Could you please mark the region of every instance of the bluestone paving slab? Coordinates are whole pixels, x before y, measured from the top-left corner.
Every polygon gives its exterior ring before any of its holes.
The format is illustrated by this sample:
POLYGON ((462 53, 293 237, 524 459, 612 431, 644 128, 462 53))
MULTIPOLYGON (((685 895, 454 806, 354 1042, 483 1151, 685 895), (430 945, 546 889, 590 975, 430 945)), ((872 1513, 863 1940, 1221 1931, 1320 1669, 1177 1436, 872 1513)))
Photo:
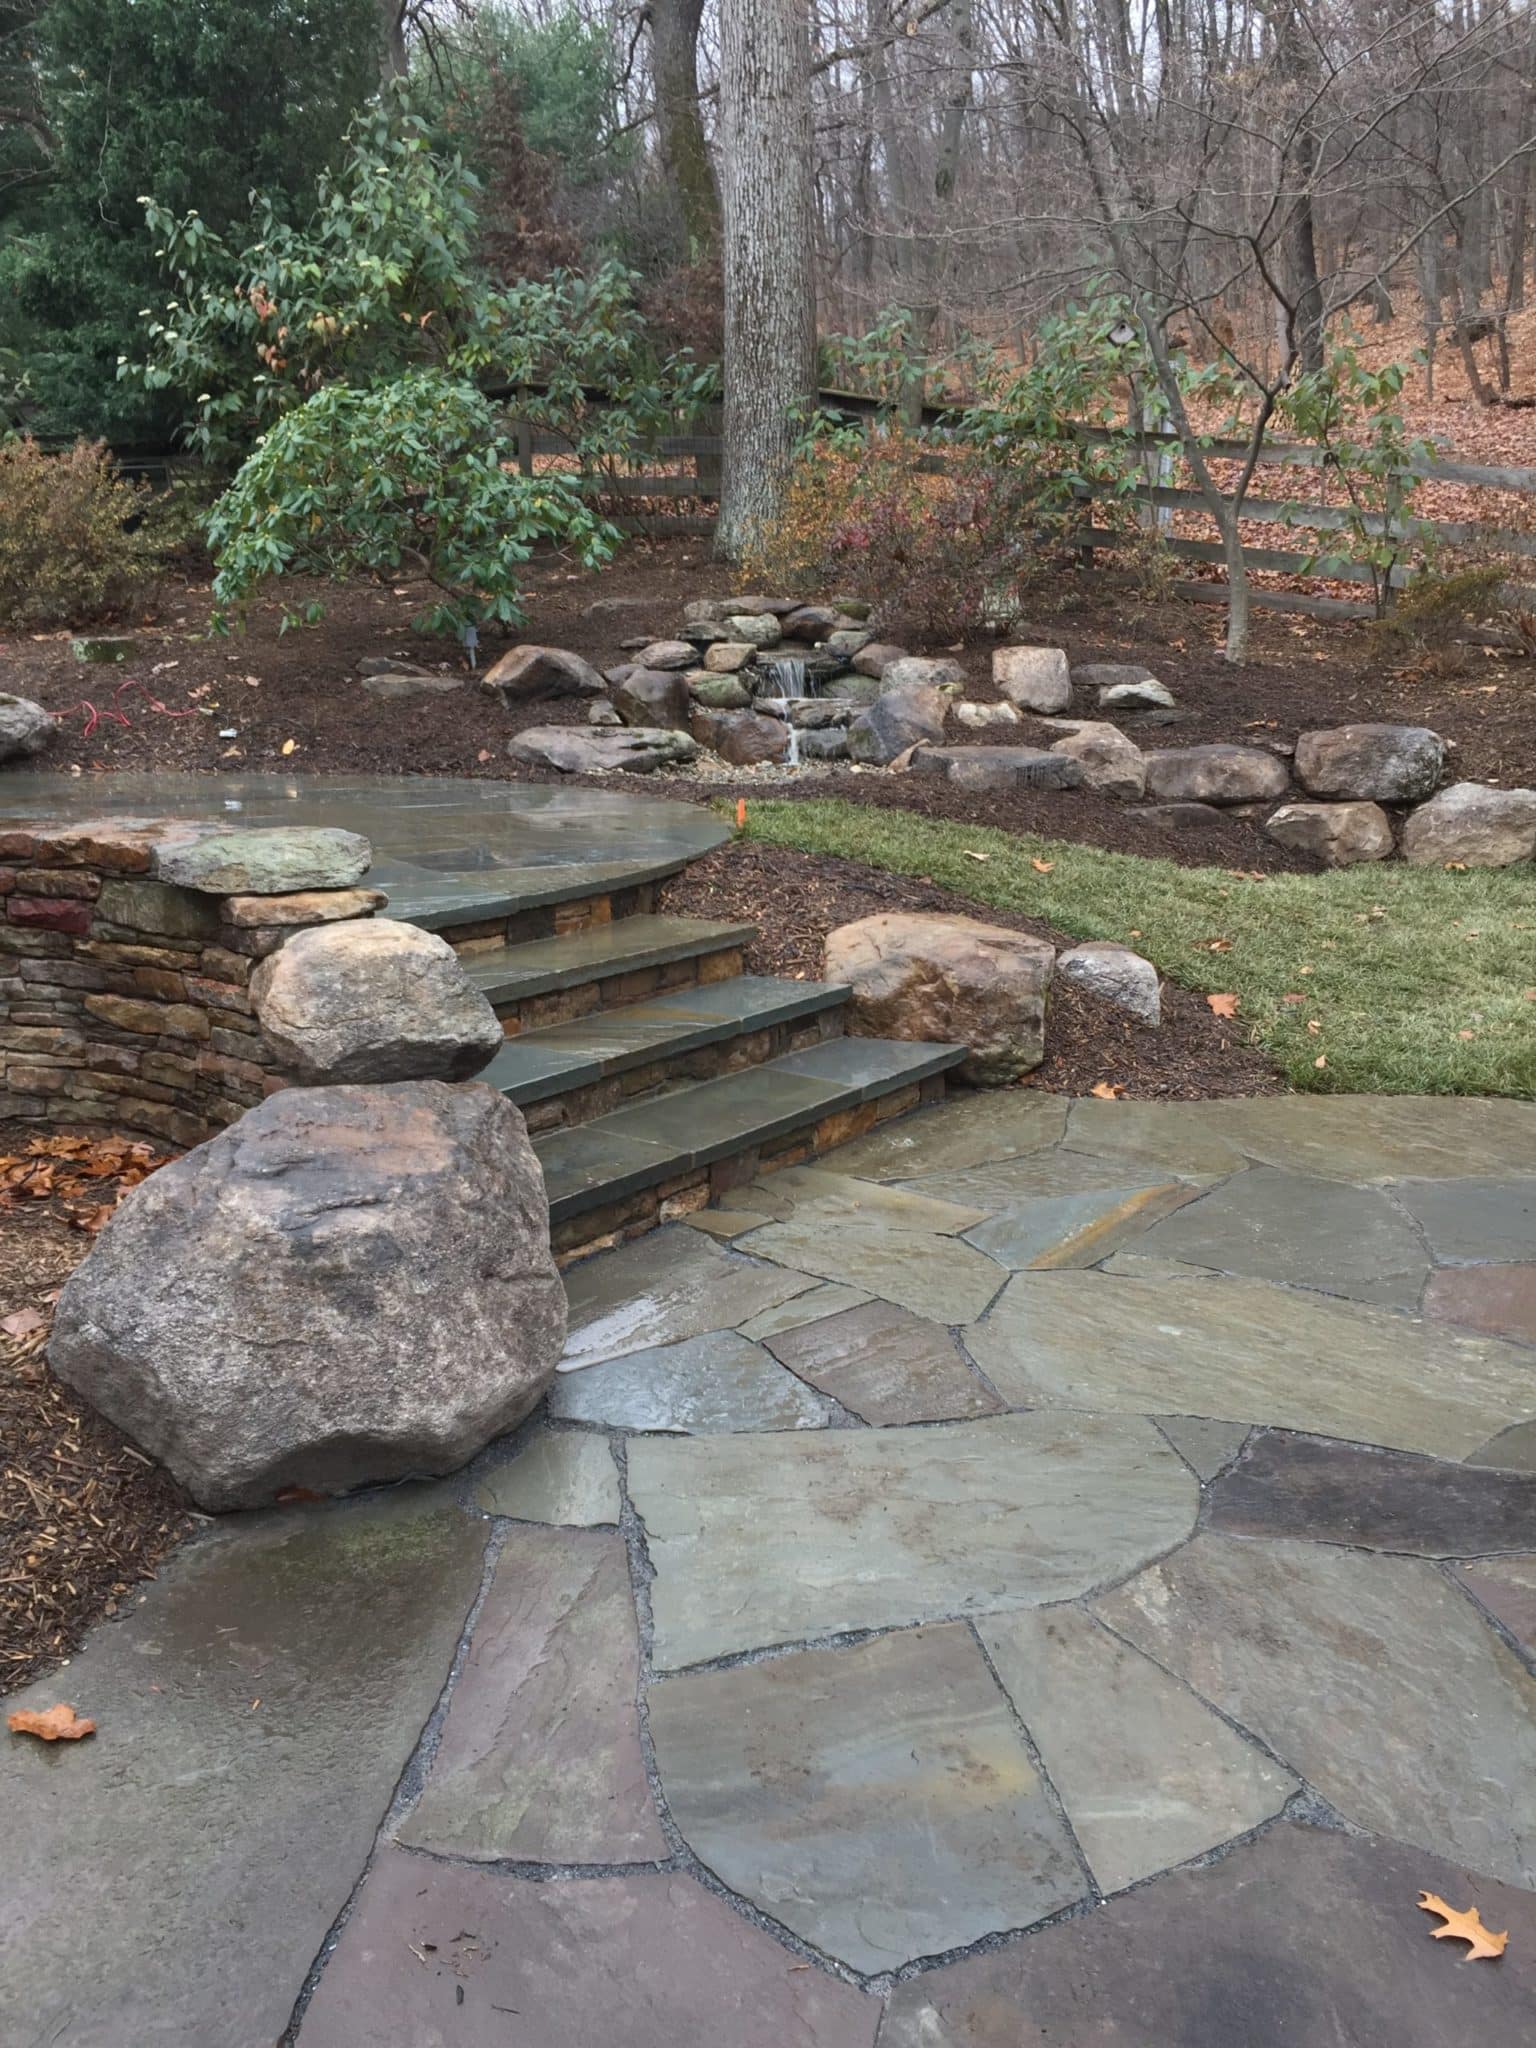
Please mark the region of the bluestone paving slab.
POLYGON ((643 1521, 656 1577, 652 1587, 655 1662, 666 1670, 750 1649, 864 1628, 879 1628, 1066 1599, 1122 1576, 1187 1537, 1194 1523, 1199 1491, 1192 1474, 1150 1423, 1138 1419, 1043 1413, 880 1430, 847 1429, 773 1437, 636 1440, 628 1451, 629 1490, 643 1521))
POLYGON ((779 1221, 806 1211, 831 1225, 845 1220, 885 1222, 942 1235, 956 1235, 983 1221, 987 1212, 979 1207, 959 1205, 824 1168, 803 1166, 774 1173, 727 1197, 724 1206, 751 1208, 779 1221))
POLYGON ((1058 1142, 1067 1124, 1067 1105, 1065 1099, 1019 1091, 982 1091, 953 1098, 940 1107, 898 1120, 838 1149, 838 1166, 843 1172, 872 1179, 903 1182, 916 1176, 961 1170, 1037 1152, 1058 1142))
POLYGON ((873 2048, 879 2001, 803 1962, 686 1875, 663 1872, 539 1883, 392 1850, 382 1851, 314 1996, 299 2037, 303 2048, 600 2048, 830 2048, 873 2048))
POLYGON ((124 1620, 97 1628, 67 1667, 6 1700, 8 1710, 68 1700, 99 1725, 88 1741, 50 1747, 8 1736, 0 1750, 5 1909, 0 1934, 0 2034, 16 2048, 269 2048, 283 2031, 313 1960, 365 1863, 380 1821, 447 1676, 460 1630, 479 1585, 487 1527, 448 1502, 445 1489, 405 1488, 359 1502, 229 1520, 176 1553, 124 1620))
POLYGON ((1066 1272, 1015 1275, 987 1319, 964 1334, 971 1355, 1010 1404, 1059 1406, 1114 1412, 1207 1414, 1462 1459, 1499 1429, 1531 1415, 1536 1398, 1528 1351, 1496 1339, 1470 1336, 1376 1309, 1244 1279, 1146 1279, 1066 1272))
POLYGON ((569 1306, 569 1333, 562 1369, 672 1342, 738 1323, 816 1286, 815 1276, 787 1272, 780 1266, 759 1263, 724 1250, 686 1228, 674 1226, 651 1233, 618 1250, 577 1264, 565 1274, 569 1306))
POLYGON ((1435 1321, 1449 1323, 1536 1346, 1536 1263, 1444 1267, 1432 1273, 1423 1300, 1424 1313, 1435 1321))
POLYGON ((1536 1472, 1536 1419, 1525 1423, 1514 1425, 1498 1433, 1466 1458, 1468 1465, 1497 1467, 1501 1469, 1529 1473, 1536 1472))
POLYGON ((1407 1177, 1483 1178, 1504 1173, 1530 1173, 1536 1154, 1536 1104, 1494 1098, 1349 1095, 1305 1097, 1287 1096, 1214 1101, 1198 1105, 1205 1123, 1254 1159, 1289 1170, 1360 1182, 1407 1177))
POLYGON ((1157 1425, 1204 1482, 1208 1483, 1236 1457, 1250 1433, 1250 1425, 1198 1417, 1158 1415, 1157 1425))
POLYGON ((1063 1197, 1021 1200, 965 1233, 966 1241, 1012 1270, 1082 1267, 1096 1263, 1128 1238, 1137 1238, 1161 1218, 1190 1199, 1195 1191, 1182 1183, 1164 1183, 1136 1189, 1113 1188, 1063 1197))
POLYGON ((1353 1824, 1454 1857, 1468 1868, 1526 1887, 1536 1886, 1536 1683, 1455 1586, 1430 1562, 1294 1542, 1257 1543, 1206 1534, 1097 1603, 1109 1624, 1265 1743, 1353 1824))
POLYGON ((698 1435, 737 1431, 775 1431, 826 1427, 832 1413, 827 1404, 758 1345, 731 1331, 716 1331, 667 1346, 649 1349, 558 1376, 549 1394, 549 1412, 556 1417, 636 1431, 666 1431, 698 1435))
POLYGON ((969 1630, 952 1625, 900 1633, 844 1649, 815 1651, 664 1682, 650 1692, 650 1719, 659 1772, 672 1816, 693 1850, 726 1884, 821 1951, 868 1975, 1008 1929, 1027 1926, 1085 1896, 1088 1889, 1071 1843, 969 1630))
POLYGON ((1536 1658, 1536 1554, 1519 1557, 1492 1558, 1458 1567, 1458 1575, 1476 1597, 1519 1642, 1530 1657, 1536 1658))
POLYGON ((769 1224, 738 1241, 741 1250, 826 1279, 843 1281, 940 1323, 961 1325, 980 1316, 1006 1280, 1006 1269, 962 1241, 894 1223, 829 1219, 799 1208, 788 1220, 769 1224))
POLYGON ((765 1342, 776 1334, 839 1314, 844 1310, 864 1305, 872 1297, 860 1290, 828 1282, 813 1287, 807 1292, 749 1318, 739 1326, 739 1333, 757 1342, 765 1342))
POLYGON ((949 1329, 885 1302, 870 1302, 819 1321, 770 1335, 766 1346, 783 1365, 867 1423, 882 1425, 953 1419, 996 1413, 1003 1405, 967 1363, 949 1329))
POLYGON ((1108 1101, 1083 1098, 1072 1102, 1065 1137, 1067 1149, 1157 1169, 1159 1176, 1222 1176, 1242 1170, 1246 1162, 1242 1148, 1223 1135, 1211 1119, 1209 1103, 1156 1103, 1137 1101, 1108 1101))
POLYGON ((1383 1191, 1260 1166, 1201 1196, 1155 1224, 1137 1240, 1137 1252, 1408 1310, 1416 1308, 1430 1267, 1420 1232, 1383 1191))
POLYGON ((1039 1754, 1100 1890, 1110 1893, 1213 1849, 1276 1815, 1300 1785, 1182 1685, 1079 1609, 1066 1607, 979 1620, 977 1633, 1039 1754))
POLYGON ((1292 1537, 1430 1557, 1458 1557, 1536 1549, 1536 1476, 1451 1463, 1355 1445, 1265 1432, 1253 1437, 1241 1459, 1214 1482, 1206 1499, 1208 1525, 1226 1533, 1263 1537, 1292 1537))
POLYGON ((584 1432, 553 1432, 542 1428, 513 1458, 481 1465, 471 1478, 470 1500, 484 1512, 530 1522, 592 1526, 619 1522, 620 1498, 617 1471, 606 1439, 584 1432))
MULTIPOLYGON (((1166 1183, 1171 1176, 1120 1157, 1101 1157, 1056 1147, 988 1165, 925 1174, 894 1183, 900 1189, 962 1204, 972 1203, 989 1215, 1031 1201, 1054 1200, 1112 1190, 1127 1192, 1166 1183)), ((1191 1184, 1209 1185, 1209 1175, 1191 1184)))
POLYGON ((894 1989, 879 2048, 1387 2048, 1525 2048, 1536 2004, 1526 1958, 1536 1952, 1536 1896, 1477 1877, 1417 1848, 1282 1823, 1204 1868, 1177 1873, 1024 1940, 911 1978, 894 1989), (1460 1962, 1456 1944, 1430 1939, 1431 1922, 1415 1903, 1420 1889, 1479 1908, 1486 1926, 1510 1932, 1510 1953, 1498 1964, 1460 1962))
POLYGON ((1394 1183, 1390 1192, 1417 1221, 1437 1263, 1454 1266, 1482 1263, 1514 1263, 1536 1259, 1536 1157, 1534 1153, 1524 1175, 1450 1180, 1405 1180, 1394 1183))
POLYGON ((478 1860, 605 1864, 665 1858, 668 1853, 646 1779, 638 1728, 639 1648, 623 1538, 616 1533, 529 1527, 508 1532, 419 1799, 397 1832, 404 1843, 478 1860))

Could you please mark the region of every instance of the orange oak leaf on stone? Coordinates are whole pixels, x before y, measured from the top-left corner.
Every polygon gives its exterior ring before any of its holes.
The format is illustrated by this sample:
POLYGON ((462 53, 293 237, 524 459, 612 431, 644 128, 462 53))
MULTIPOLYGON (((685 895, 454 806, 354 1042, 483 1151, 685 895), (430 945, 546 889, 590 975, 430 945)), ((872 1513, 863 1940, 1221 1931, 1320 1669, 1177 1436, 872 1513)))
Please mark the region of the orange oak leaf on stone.
POLYGON ((31 1735, 50 1743, 62 1740, 75 1741, 94 1734, 97 1725, 93 1720, 77 1716, 74 1706, 60 1703, 42 1712, 19 1710, 8 1717, 8 1727, 12 1733, 31 1735))
POLYGON ((1445 1924, 1431 1931, 1435 1939, 1460 1939, 1469 1943, 1466 1960, 1497 1958, 1504 1953, 1508 1938, 1508 1932, 1495 1933, 1484 1927, 1476 1906, 1463 1910, 1452 1909, 1441 1897, 1422 1891, 1418 1899, 1419 1908, 1442 1918, 1445 1924))
POLYGON ((1237 1016, 1239 999, 1235 993, 1225 992, 1206 995, 1205 999, 1212 1012, 1219 1017, 1230 1018, 1237 1016))

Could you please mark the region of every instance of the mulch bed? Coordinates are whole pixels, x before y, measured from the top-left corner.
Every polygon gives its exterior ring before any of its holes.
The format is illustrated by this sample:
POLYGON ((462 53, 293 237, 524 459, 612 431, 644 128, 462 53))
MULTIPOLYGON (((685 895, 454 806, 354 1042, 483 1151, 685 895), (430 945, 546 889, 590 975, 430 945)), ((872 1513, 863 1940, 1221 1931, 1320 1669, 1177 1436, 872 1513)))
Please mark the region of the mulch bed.
MULTIPOLYGON (((838 925, 883 911, 936 912, 976 917, 1065 946, 1074 941, 1048 924, 977 904, 944 888, 839 858, 746 843, 721 846, 665 886, 664 907, 672 913, 752 920, 760 930, 745 955, 747 971, 803 979, 821 978, 825 934, 838 925)), ((1162 1025, 1150 1028, 1064 982, 1056 982, 1051 994, 1047 1057, 1028 1085, 1079 1095, 1109 1085, 1128 1097, 1169 1100, 1282 1092, 1284 1086, 1261 1053, 1245 1041, 1242 1026, 1215 1017, 1200 996, 1165 984, 1162 1025)))
MULTIPOLYGON (((324 599, 324 624, 280 635, 281 600, 258 606, 244 635, 209 640, 206 583, 167 582, 151 623, 134 625, 142 657, 127 669, 80 667, 64 635, 0 640, 0 685, 66 712, 63 738, 36 766, 92 773, 138 768, 236 772, 429 773, 521 781, 565 779, 508 761, 506 743, 529 724, 582 722, 586 707, 569 699, 506 710, 474 691, 380 704, 358 688, 358 658, 382 652, 455 667, 452 647, 411 633, 408 621, 426 593, 417 585, 295 585, 285 600, 324 599), (88 701, 127 719, 100 718, 87 738, 88 701)), ((1536 664, 1470 651, 1459 675, 1380 647, 1363 625, 1257 614, 1251 663, 1234 670, 1221 659, 1222 615, 1212 608, 1091 591, 1064 573, 1024 634, 1065 648, 1072 660, 1143 661, 1179 699, 1171 725, 1125 724, 1141 745, 1180 747, 1217 740, 1286 746, 1305 728, 1362 720, 1430 724, 1452 743, 1455 777, 1536 786, 1536 664)), ((648 786, 696 802, 741 790, 778 795, 833 795, 1196 864, 1276 870, 1303 864, 1267 838, 1258 819, 1230 816, 1192 831, 1133 817, 1126 806, 1085 793, 1027 792, 1010 799, 948 788, 937 778, 836 770, 801 780, 743 777, 739 785, 679 778, 648 786)), ((672 629, 687 597, 725 593, 732 583, 698 540, 632 544, 610 568, 591 575, 550 556, 529 565, 530 616, 522 638, 564 646, 605 668, 620 660, 622 640, 672 629)), ((972 697, 990 697, 990 640, 962 650, 972 697)), ((1011 735, 1036 742, 1050 736, 1028 722, 1011 735)), ((954 741, 996 736, 955 731, 954 741)))
POLYGON ((0 1694, 12 1690, 67 1658, 91 1624, 114 1613, 193 1525, 184 1497, 166 1474, 50 1372, 45 1355, 54 1302, 65 1280, 92 1244, 91 1228, 142 1169, 145 1146, 92 1134, 78 1158, 43 1159, 17 1178, 29 1146, 72 1136, 50 1132, 40 1139, 35 1127, 2 1125, 0 1131, 0 1398, 0 1694), (126 1152, 127 1175, 94 1171, 109 1164, 114 1145, 126 1152))

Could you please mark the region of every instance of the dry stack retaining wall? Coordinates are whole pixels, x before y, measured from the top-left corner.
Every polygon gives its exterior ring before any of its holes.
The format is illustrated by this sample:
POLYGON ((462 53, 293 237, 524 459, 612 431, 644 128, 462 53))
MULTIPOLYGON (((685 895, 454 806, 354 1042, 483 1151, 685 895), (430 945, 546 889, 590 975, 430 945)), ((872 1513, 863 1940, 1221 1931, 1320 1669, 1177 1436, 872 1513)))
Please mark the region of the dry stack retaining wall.
POLYGON ((109 1124, 184 1147, 200 1143, 290 1080, 263 1040, 246 990, 254 966, 300 927, 370 914, 385 900, 376 892, 356 888, 274 896, 217 896, 154 878, 156 848, 201 836, 205 829, 151 820, 0 828, 0 1117, 109 1124))

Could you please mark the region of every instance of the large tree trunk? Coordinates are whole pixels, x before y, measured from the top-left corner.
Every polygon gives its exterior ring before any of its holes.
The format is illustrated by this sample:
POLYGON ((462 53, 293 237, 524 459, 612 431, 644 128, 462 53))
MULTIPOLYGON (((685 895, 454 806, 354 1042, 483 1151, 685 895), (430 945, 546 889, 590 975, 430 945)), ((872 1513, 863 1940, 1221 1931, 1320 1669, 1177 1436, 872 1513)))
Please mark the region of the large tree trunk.
POLYGON ((651 0, 649 11, 657 118, 663 163, 677 193, 688 243, 688 260, 695 265, 717 254, 721 233, 720 198, 699 108, 697 53, 703 0, 651 0))
POLYGON ((408 77, 409 65, 405 31, 406 0, 376 0, 379 41, 380 81, 385 88, 408 77))
POLYGON ((720 114, 724 224, 725 323, 722 493, 715 552, 735 561, 776 518, 802 417, 815 394, 815 305, 812 249, 814 216, 808 35, 802 0, 722 0, 720 114))

